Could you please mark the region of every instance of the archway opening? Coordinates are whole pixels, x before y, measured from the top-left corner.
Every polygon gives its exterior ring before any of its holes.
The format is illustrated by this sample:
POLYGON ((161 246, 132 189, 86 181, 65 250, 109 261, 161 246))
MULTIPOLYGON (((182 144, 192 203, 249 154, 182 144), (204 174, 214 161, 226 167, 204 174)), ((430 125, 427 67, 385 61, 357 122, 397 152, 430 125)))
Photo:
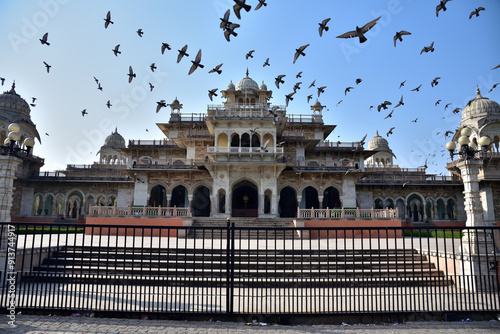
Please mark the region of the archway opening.
POLYGON ((177 186, 172 190, 171 207, 187 207, 188 200, 187 195, 187 191, 185 187, 181 185, 177 186))
POLYGON ((295 190, 291 187, 288 186, 283 188, 280 192, 280 196, 279 207, 280 217, 291 218, 295 218, 297 213, 297 199, 295 190))
POLYGON ((148 205, 153 206, 151 207, 156 207, 160 206, 165 207, 167 206, 166 191, 165 187, 161 185, 157 185, 151 189, 149 201, 148 205))
POLYGON ((408 215, 411 219, 413 222, 423 221, 424 211, 424 206, 421 199, 418 195, 414 194, 409 197, 407 201, 408 205, 407 209, 408 211, 408 215))
POLYGON ((437 202, 437 211, 438 219, 442 220, 445 219, 446 215, 446 211, 444 202, 442 199, 438 199, 437 202))
POLYGON ((254 184, 250 182, 245 180, 238 183, 233 187, 232 196, 232 216, 237 217, 258 217, 258 192, 257 188, 254 184))
POLYGON ((329 187, 324 191, 323 204, 323 208, 340 208, 341 206, 339 191, 334 187, 329 187))
POLYGON ((205 186, 199 186, 194 192, 193 197, 192 210, 193 216, 202 217, 209 217, 210 215, 211 202, 210 199, 210 193, 209 189, 205 186))
POLYGON ((46 198, 44 206, 44 215, 50 216, 51 215, 52 215, 53 200, 53 196, 51 195, 50 195, 46 198))
POLYGON ((448 217, 448 219, 452 220, 456 219, 456 205, 454 199, 448 199, 446 209, 448 217))
POLYGON ((308 209, 315 208, 319 208, 319 204, 318 193, 316 189, 310 186, 308 186, 303 190, 301 208, 308 209))

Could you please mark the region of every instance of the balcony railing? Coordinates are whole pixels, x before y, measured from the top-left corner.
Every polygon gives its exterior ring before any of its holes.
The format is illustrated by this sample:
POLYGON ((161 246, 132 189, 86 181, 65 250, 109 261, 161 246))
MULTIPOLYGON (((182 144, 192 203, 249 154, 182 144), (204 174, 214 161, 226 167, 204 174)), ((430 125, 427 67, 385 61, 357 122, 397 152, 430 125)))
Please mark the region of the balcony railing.
POLYGON ((171 140, 167 138, 163 139, 157 140, 129 140, 129 147, 140 146, 147 147, 154 146, 158 147, 163 146, 177 146, 174 141, 171 140))
POLYGON ((118 217, 137 216, 160 217, 191 217, 191 212, 189 207, 164 207, 134 206, 89 206, 89 216, 111 216, 118 217))
POLYGON ((257 147, 207 147, 207 153, 211 153, 242 154, 242 153, 249 154, 283 154, 283 147, 270 147, 266 148, 267 152, 262 150, 257 147))
MULTIPOLYGON (((273 117, 269 112, 270 107, 266 104, 257 104, 253 105, 245 104, 236 104, 228 107, 221 105, 209 105, 207 109, 209 117, 213 117, 217 118, 221 117, 228 118, 251 118, 256 117, 260 118, 267 117, 273 117)), ((280 113, 286 109, 284 106, 278 106, 278 110, 276 112, 280 113)))
POLYGON ((297 213, 297 218, 312 219, 347 219, 351 218, 364 220, 375 219, 399 219, 399 214, 398 209, 367 209, 353 208, 317 209, 313 208, 309 209, 304 209, 298 208, 297 213))

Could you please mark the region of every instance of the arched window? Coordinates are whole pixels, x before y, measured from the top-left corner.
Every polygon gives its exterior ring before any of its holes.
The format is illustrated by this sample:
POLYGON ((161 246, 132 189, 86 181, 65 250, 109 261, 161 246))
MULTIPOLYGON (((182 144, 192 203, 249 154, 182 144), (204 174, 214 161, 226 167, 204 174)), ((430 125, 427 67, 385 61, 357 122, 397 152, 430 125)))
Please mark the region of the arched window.
POLYGON ((239 134, 233 134, 231 140, 231 147, 239 147, 240 145, 240 139, 239 134))

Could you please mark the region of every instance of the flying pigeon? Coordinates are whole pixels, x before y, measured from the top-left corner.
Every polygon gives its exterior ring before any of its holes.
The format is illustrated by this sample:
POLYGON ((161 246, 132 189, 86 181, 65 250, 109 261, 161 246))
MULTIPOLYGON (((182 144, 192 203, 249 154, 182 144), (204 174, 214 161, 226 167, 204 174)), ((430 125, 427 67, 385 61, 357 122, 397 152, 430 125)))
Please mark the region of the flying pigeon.
POLYGON ((405 79, 404 81, 400 83, 399 89, 404 86, 404 85, 406 81, 405 79))
POLYGON ((165 101, 166 100, 162 100, 159 102, 157 102, 156 114, 157 113, 159 112, 161 108, 166 107, 167 105, 165 101))
POLYGON ((98 85, 97 89, 103 91, 103 89, 100 83, 98 83, 98 85))
POLYGON ((154 88, 154 87, 149 81, 150 91, 152 92, 154 88))
POLYGON ((440 99, 435 102, 435 106, 436 106, 443 100, 440 99))
POLYGON ((300 88, 300 84, 302 84, 302 82, 298 82, 294 85, 293 89, 295 93, 297 89, 298 91, 300 88))
POLYGON ((387 133, 387 137, 389 137, 389 135, 393 134, 393 129, 394 131, 395 127, 394 127, 390 128, 390 129, 387 133))
POLYGON ((278 75, 275 79, 275 83, 277 88, 279 89, 279 83, 284 84, 285 81, 281 78, 283 78, 287 75, 278 75))
POLYGON ((32 103, 36 103, 35 102, 37 99, 38 98, 32 97, 32 103))
POLYGON ((1 84, 3 87, 5 80, 5 78, 0 77, 1 84))
POLYGON ((47 42, 48 37, 48 33, 45 33, 42 38, 43 39, 39 39, 42 45, 44 44, 48 46, 50 46, 50 44, 51 43, 47 42))
POLYGON ((321 23, 318 23, 320 27, 318 28, 320 37, 322 37, 323 31, 327 31, 329 30, 329 26, 328 28, 327 24, 330 20, 330 18, 326 18, 328 19, 324 19, 321 23))
POLYGON ((341 100, 337 103, 336 108, 341 102, 342 104, 343 100, 341 100))
POLYGON ((134 77, 135 79, 136 75, 133 71, 132 67, 130 65, 129 68, 129 73, 127 74, 129 77, 128 82, 131 83, 133 79, 134 77))
POLYGON ((437 81, 442 78, 438 77, 435 77, 431 83, 431 87, 433 87, 437 85, 438 85, 439 82, 437 81))
POLYGON ((136 31, 140 38, 141 36, 142 38, 143 33, 142 29, 139 29, 136 31))
POLYGON ((263 65, 263 67, 268 66, 270 66, 269 62, 269 58, 268 57, 263 65))
POLYGON ((323 93, 327 86, 322 86, 318 88, 317 87, 318 93, 318 99, 320 95, 322 93, 323 93))
POLYGON ((215 72, 219 74, 220 75, 222 71, 221 69, 220 71, 220 69, 223 64, 222 63, 218 65, 208 72, 209 73, 215 73, 215 72))
POLYGON ((155 66, 155 63, 152 63, 150 66, 151 71, 154 72, 155 70, 156 68, 157 70, 157 66, 155 66))
POLYGON ((346 95, 348 91, 349 93, 351 89, 354 89, 354 87, 347 87, 345 90, 345 95, 346 95))
POLYGON ((192 74, 198 67, 203 68, 204 68, 204 65, 201 64, 201 49, 200 49, 196 56, 194 61, 191 61, 193 65, 191 67, 189 71, 188 75, 192 74))
POLYGON ((308 89, 315 86, 315 83, 316 79, 309 85, 308 89))
POLYGON ((447 104, 446 104, 444 109, 446 112, 446 110, 448 107, 449 106, 453 103, 449 103, 447 104))
POLYGON ((270 140, 268 138, 267 140, 264 144, 264 145, 259 148, 256 149, 259 151, 268 152, 267 146, 268 146, 270 140))
POLYGON ((240 27, 240 25, 239 24, 231 23, 231 25, 230 23, 224 32, 224 35, 227 41, 229 42, 230 40, 230 36, 232 35, 236 37, 237 35, 237 33, 233 30, 240 27))
POLYGON ((337 36, 337 38, 350 38, 359 37, 359 39, 360 43, 364 43, 368 39, 363 35, 376 25, 377 21, 381 18, 379 15, 379 17, 369 22, 362 27, 360 29, 357 25, 355 30, 347 32, 341 35, 337 36))
POLYGON ((396 42, 398 39, 401 43, 403 41, 402 36, 405 35, 411 35, 411 33, 403 30, 402 30, 398 32, 397 31, 393 38, 394 42, 394 47, 396 47, 396 42))
POLYGON ((361 78, 357 78, 355 81, 356 85, 357 85, 362 82, 362 79, 361 78))
POLYGON ((388 109, 387 106, 387 105, 391 105, 393 104, 389 101, 384 101, 384 102, 377 106, 377 109, 379 113, 381 109, 385 109, 384 110, 388 109))
POLYGON ((452 1, 450 0, 441 0, 439 4, 436 7, 436 17, 438 17, 439 12, 442 8, 443 11, 445 11, 447 10, 446 6, 445 6, 448 1, 452 1))
POLYGON ((434 52, 434 41, 433 41, 430 46, 426 47, 428 46, 424 46, 424 48, 422 49, 420 54, 424 53, 422 52, 426 52, 426 53, 430 51, 430 52, 434 52))
POLYGON ((216 92, 218 89, 216 88, 214 89, 212 89, 208 91, 208 95, 211 101, 213 101, 213 96, 219 96, 216 93, 216 92))
POLYGON ((121 54, 121 51, 119 51, 120 44, 116 45, 114 49, 111 50, 114 52, 115 56, 118 56, 118 54, 121 54))
POLYGON ((86 110, 87 109, 85 109, 81 111, 82 115, 83 118, 86 114, 88 114, 86 110))
POLYGON ((492 70, 500 68, 500 65, 498 65, 493 68, 492 69, 492 70))
POLYGON ((109 24, 113 24, 115 23, 111 21, 111 16, 110 11, 108 11, 105 20, 104 18, 105 22, 105 28, 106 30, 109 25, 109 24))
POLYGON ((48 73, 49 73, 51 66, 52 65, 50 65, 44 61, 43 62, 46 68, 47 72, 48 73))
POLYGON ((450 135, 454 133, 453 131, 446 131, 445 134, 445 139, 450 135))
POLYGON ((484 7, 479 7, 477 8, 473 11, 470 13, 469 18, 470 19, 475 15, 477 17, 479 16, 479 12, 482 11, 486 10, 485 9, 484 7))
POLYGON ((112 105, 110 102, 110 101, 109 99, 106 104, 106 105, 108 108, 109 110, 112 105))
POLYGON ((420 87, 421 89, 422 84, 417 87, 411 90, 412 91, 420 92, 419 91, 420 87))
POLYGON ((457 108, 459 107, 455 108, 452 112, 454 114, 456 114, 460 112, 461 108, 457 108))
POLYGON ((310 45, 308 44, 302 46, 297 49, 295 49, 296 51, 294 56, 294 60, 293 62, 294 64, 300 55, 305 56, 305 53, 303 51, 310 45))
POLYGON ((221 21, 220 26, 221 29, 225 30, 231 23, 229 20, 230 13, 230 9, 228 9, 225 13, 223 18, 220 18, 221 21))
POLYGON ((302 72, 302 71, 300 71, 296 76, 297 79, 303 77, 301 76, 302 72))
POLYGON ((402 105, 404 105, 403 99, 403 95, 402 94, 400 101, 398 103, 394 108, 396 108, 402 105))
POLYGON ((267 0, 258 0, 259 2, 259 3, 255 8, 255 10, 257 10, 261 8, 263 6, 267 6, 267 3, 264 2, 267 0))
POLYGON ((410 122, 418 123, 417 122, 418 118, 415 119, 410 122))
POLYGON ((392 115, 394 111, 394 108, 393 110, 383 119, 392 118, 392 115))
POLYGON ((251 10, 251 6, 246 4, 245 3, 246 0, 234 0, 235 4, 233 7, 234 12, 238 19, 241 19, 240 12, 241 8, 248 12, 251 10))
POLYGON ((312 98, 312 94, 310 95, 308 95, 307 98, 307 103, 309 103, 312 98))
POLYGON ((255 50, 251 50, 246 54, 245 58, 246 56, 246 59, 251 58, 253 58, 253 52, 255 52, 255 50))
POLYGON ((171 48, 169 44, 167 43, 162 43, 161 50, 161 52, 163 55, 166 49, 168 50, 171 50, 171 48))
POLYGON ((293 91, 295 92, 290 93, 285 96, 286 98, 286 105, 288 108, 288 104, 290 100, 293 100, 293 97, 292 96, 297 92, 293 91))
POLYGON ((492 87, 488 92, 489 93, 499 85, 500 83, 495 83, 492 87))
POLYGON ((183 56, 189 57, 189 54, 186 53, 188 46, 189 45, 185 45, 181 50, 178 50, 179 54, 177 58, 177 63, 179 63, 182 59, 183 56))

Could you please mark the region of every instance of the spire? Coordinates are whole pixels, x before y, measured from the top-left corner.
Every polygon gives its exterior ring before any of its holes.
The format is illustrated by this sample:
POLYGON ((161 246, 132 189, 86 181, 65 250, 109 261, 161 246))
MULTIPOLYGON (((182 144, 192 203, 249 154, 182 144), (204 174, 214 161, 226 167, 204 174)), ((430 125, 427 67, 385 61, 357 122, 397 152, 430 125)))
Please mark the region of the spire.
POLYGON ((249 73, 248 68, 247 66, 246 73, 246 77, 248 78, 249 77, 249 73))
POLYGON ((377 129, 376 132, 376 136, 379 136, 379 133, 377 129))
POLYGON ((477 95, 482 95, 480 94, 480 90, 477 84, 477 95))

